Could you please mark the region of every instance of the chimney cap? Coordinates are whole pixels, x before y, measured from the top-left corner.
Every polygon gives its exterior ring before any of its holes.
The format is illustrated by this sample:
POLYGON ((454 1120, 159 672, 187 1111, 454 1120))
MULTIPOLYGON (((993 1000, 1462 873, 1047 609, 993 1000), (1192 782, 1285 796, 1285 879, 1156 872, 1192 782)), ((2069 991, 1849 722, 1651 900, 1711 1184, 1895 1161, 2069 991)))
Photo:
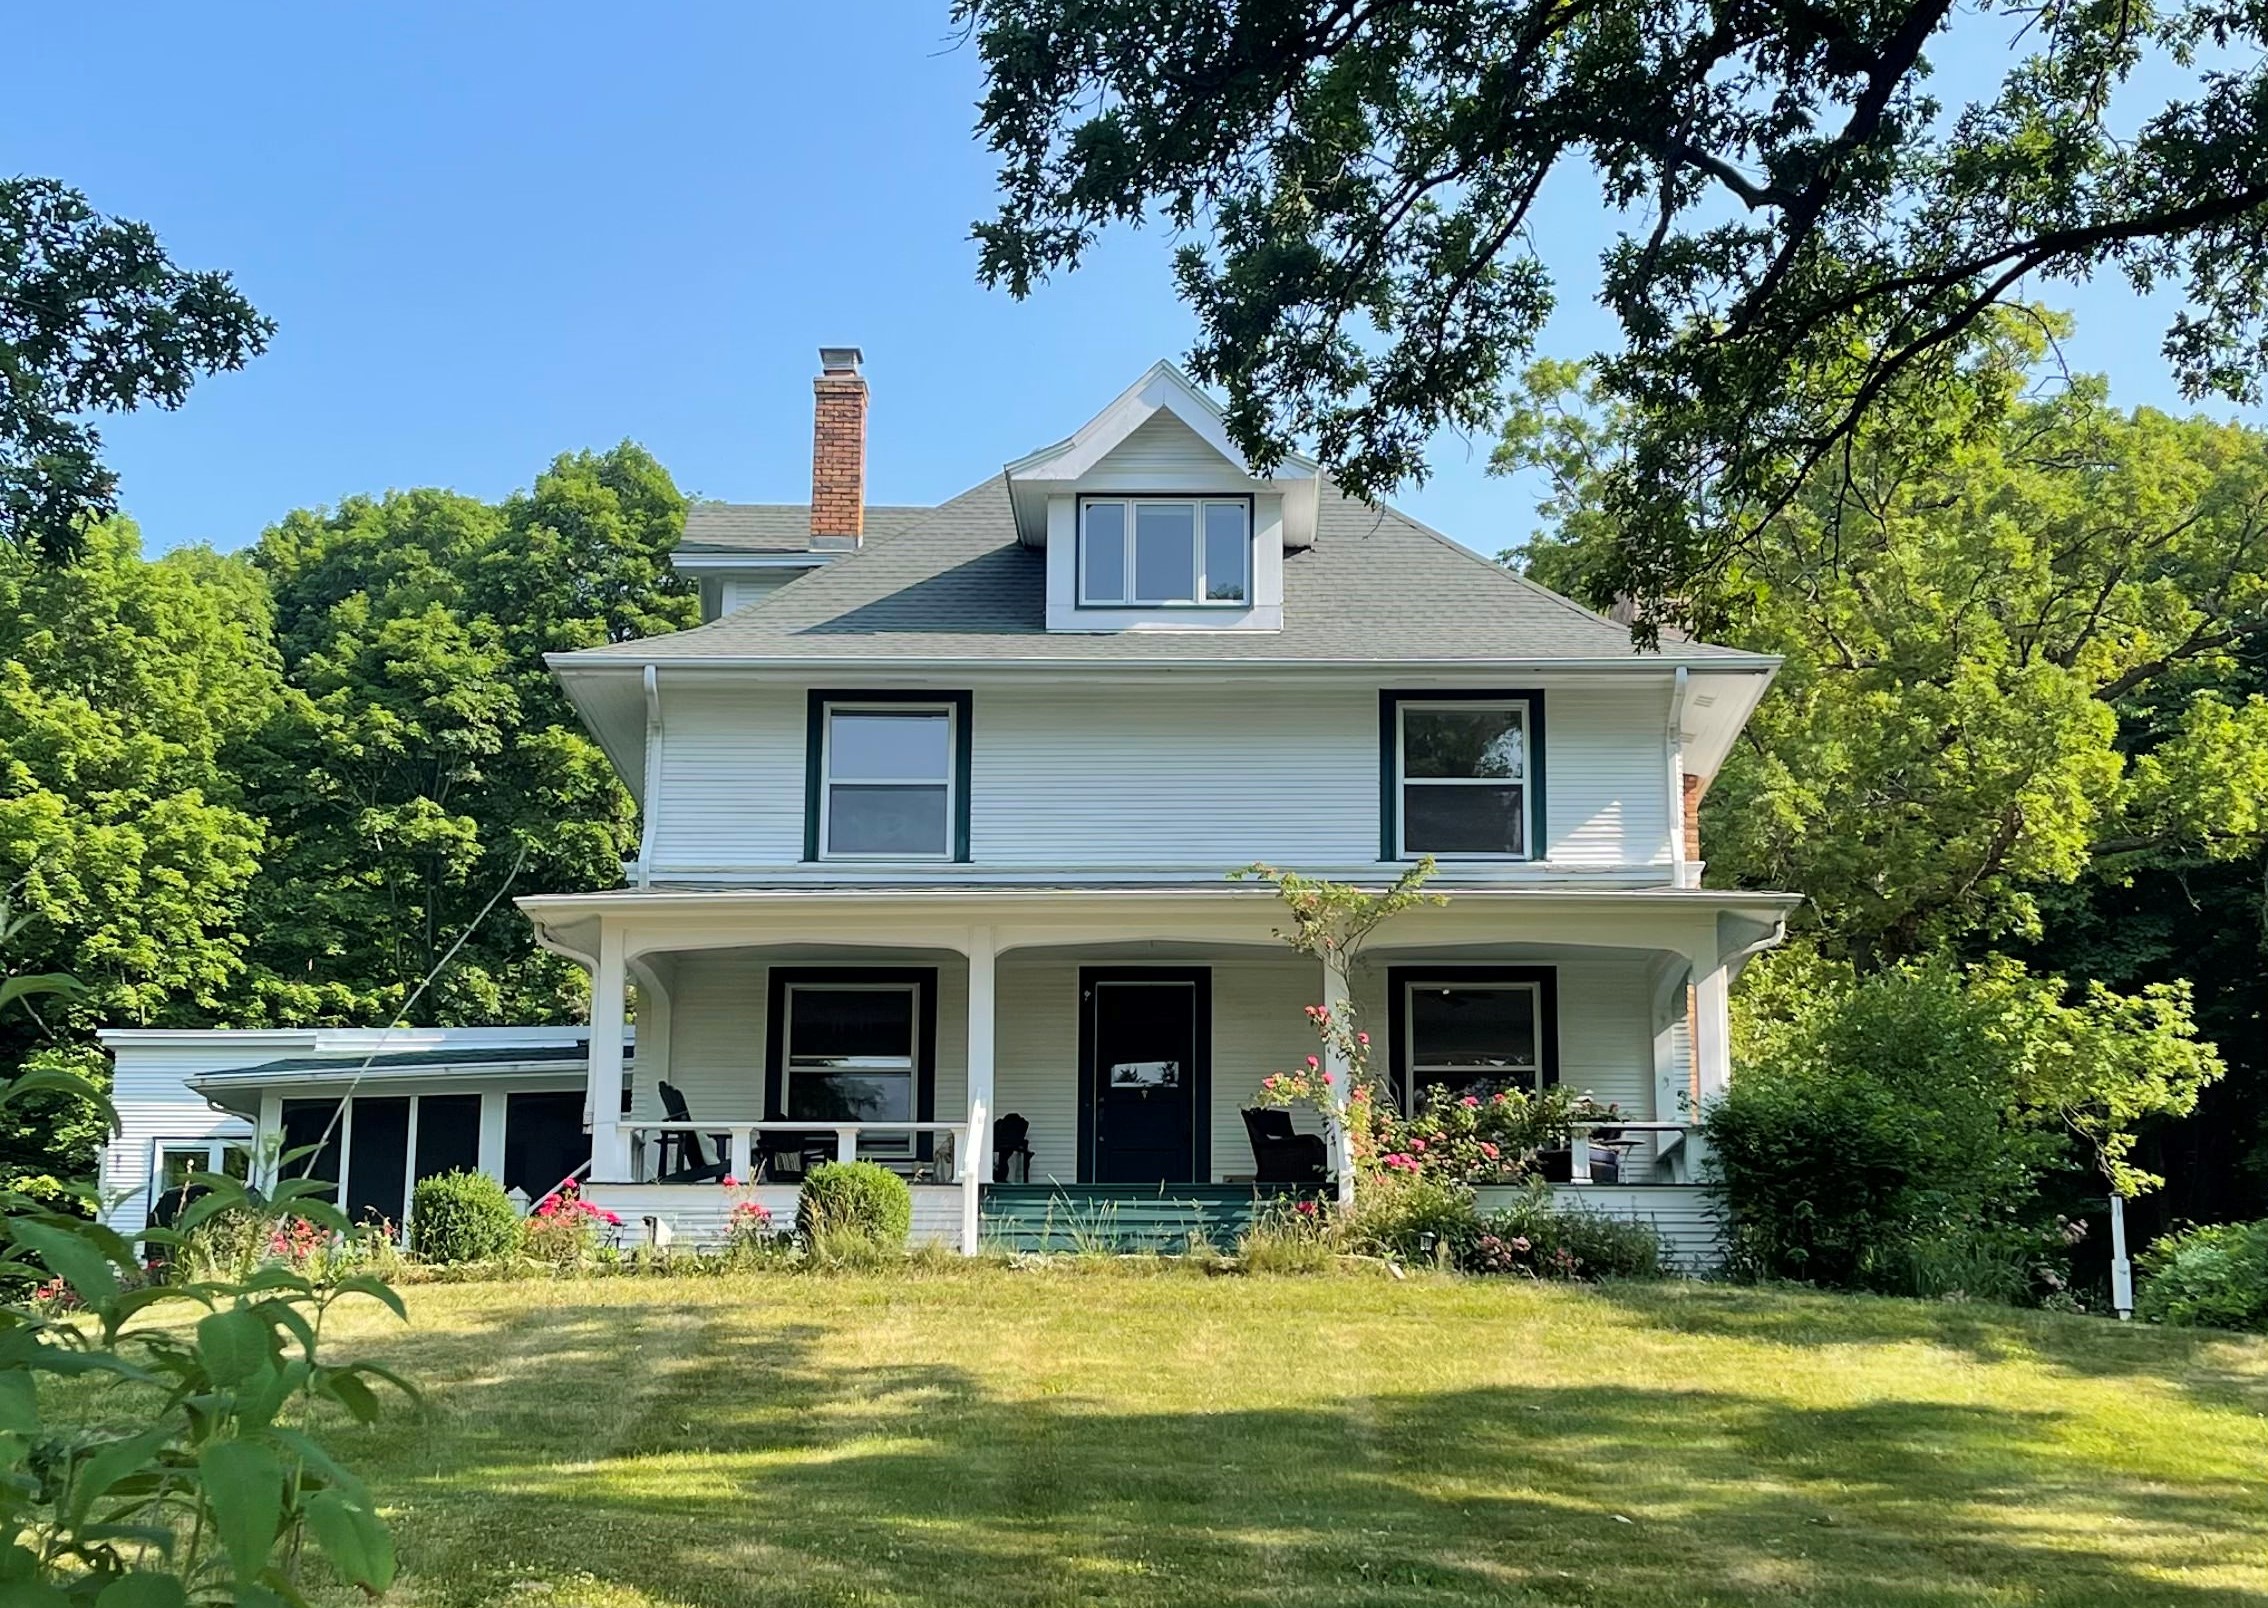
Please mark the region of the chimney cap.
POLYGON ((843 374, 858 375, 864 357, 860 348, 853 346, 823 346, 818 350, 822 372, 829 375, 843 374))

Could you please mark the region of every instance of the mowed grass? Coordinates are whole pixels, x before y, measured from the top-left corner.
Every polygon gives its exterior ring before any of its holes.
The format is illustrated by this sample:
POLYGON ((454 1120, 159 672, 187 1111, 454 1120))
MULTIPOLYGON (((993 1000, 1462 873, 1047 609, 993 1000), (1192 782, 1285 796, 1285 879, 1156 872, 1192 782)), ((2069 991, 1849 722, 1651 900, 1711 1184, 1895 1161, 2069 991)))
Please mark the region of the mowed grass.
POLYGON ((536 1283, 413 1289, 410 1328, 362 1317, 336 1331, 345 1350, 397 1362, 428 1390, 428 1412, 328 1436, 373 1481, 396 1526, 405 1572, 390 1601, 456 1605, 864 1604, 1649 1605, 2262 1604, 2268 1596, 2268 1345, 1996 1309, 1666 1285, 1599 1290, 1430 1279, 1200 1277, 977 1268, 906 1275, 536 1283))

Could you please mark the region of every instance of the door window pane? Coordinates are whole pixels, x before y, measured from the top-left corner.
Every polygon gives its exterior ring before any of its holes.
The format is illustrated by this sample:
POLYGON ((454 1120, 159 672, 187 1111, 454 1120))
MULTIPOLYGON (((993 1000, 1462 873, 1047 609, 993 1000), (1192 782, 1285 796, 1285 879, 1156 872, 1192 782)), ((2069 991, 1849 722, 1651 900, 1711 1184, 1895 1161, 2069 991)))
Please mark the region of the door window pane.
POLYGON ((1195 596, 1195 508, 1193 504, 1136 503, 1135 548, 1135 597, 1141 602, 1193 601, 1195 596))
POLYGON ((1205 510, 1205 557, 1206 597, 1208 601, 1243 601, 1247 596, 1247 559, 1250 547, 1247 508, 1236 504, 1207 504, 1205 510))
POLYGON ((1126 505, 1119 503, 1094 503, 1085 507, 1084 566, 1083 599, 1091 603, 1121 602, 1125 601, 1126 505))

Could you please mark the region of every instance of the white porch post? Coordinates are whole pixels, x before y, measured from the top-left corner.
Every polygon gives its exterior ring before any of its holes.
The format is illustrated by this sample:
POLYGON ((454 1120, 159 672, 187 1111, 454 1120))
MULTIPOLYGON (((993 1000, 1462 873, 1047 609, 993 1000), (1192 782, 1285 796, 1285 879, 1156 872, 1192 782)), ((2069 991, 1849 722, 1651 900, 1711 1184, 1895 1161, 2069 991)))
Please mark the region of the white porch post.
POLYGON ((1728 1089, 1730 1078, 1729 976, 1726 969, 1711 956, 1707 964, 1695 966, 1695 1010, 1694 1037, 1698 1099, 1704 1106, 1728 1089))
POLYGON ((625 937, 620 927, 602 923, 597 967, 593 973, 587 1091, 592 1143, 591 1180, 605 1182, 629 1182, 628 1135, 622 1124, 620 1107, 623 1082, 625 1010, 625 937))
MULTIPOLYGON (((1344 1122, 1330 1122, 1328 1139, 1337 1177, 1337 1200, 1342 1207, 1351 1207, 1354 1200, 1354 1157, 1351 1131, 1344 1122)), ((1340 1047, 1326 1038, 1320 1058, 1334 1094, 1333 1106, 1343 1107, 1351 1091, 1352 1068, 1340 1047)), ((1322 965, 1323 1005, 1336 1016, 1350 1005, 1351 991, 1344 966, 1327 957, 1322 965)))
POLYGON ((956 1155, 962 1189, 961 1250, 968 1255, 977 1254, 981 1233, 981 1189, 990 1172, 990 1132, 995 1081, 996 1007, 995 936, 991 927, 972 928, 967 946, 967 1129, 956 1155))

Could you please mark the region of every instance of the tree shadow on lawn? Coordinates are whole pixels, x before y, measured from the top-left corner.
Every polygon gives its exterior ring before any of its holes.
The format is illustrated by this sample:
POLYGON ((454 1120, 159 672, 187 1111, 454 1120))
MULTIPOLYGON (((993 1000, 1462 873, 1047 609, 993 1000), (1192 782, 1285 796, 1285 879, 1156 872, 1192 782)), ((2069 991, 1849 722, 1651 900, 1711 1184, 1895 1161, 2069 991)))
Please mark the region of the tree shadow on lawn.
POLYGON ((1762 1288, 1710 1283, 1636 1282, 1599 1286, 1595 1296, 1653 1327, 1684 1334, 1733 1338, 1800 1347, 1920 1343, 1956 1351, 1982 1362, 2028 1361, 2080 1377, 2158 1380, 2204 1403, 2257 1413, 2268 1411, 2268 1341, 2221 1331, 2169 1328, 1975 1302, 1960 1303, 1813 1291, 1785 1286, 1762 1288))
POLYGON ((386 1498, 408 1505, 399 1527, 420 1602, 520 1601, 516 1580, 578 1573, 667 1602, 1297 1605, 1611 1602, 1627 1606, 1795 1602, 1913 1608, 2008 1602, 2063 1608, 2109 1603, 2259 1606, 2259 1593, 2164 1582, 2143 1569, 2260 1562, 2268 1548, 2268 1505, 2235 1481, 2166 1481, 2101 1465, 2057 1442, 2057 1414, 1910 1400, 1812 1408, 1750 1394, 1601 1387, 1358 1393, 1320 1373, 1312 1406, 1133 1413, 1088 1397, 1003 1398, 951 1366, 838 1367, 822 1359, 823 1327, 790 1321, 764 1326, 722 1308, 673 1314, 641 1339, 634 1309, 587 1307, 549 1310, 540 1347, 500 1348, 494 1330, 419 1353, 437 1418, 340 1438, 386 1498))

